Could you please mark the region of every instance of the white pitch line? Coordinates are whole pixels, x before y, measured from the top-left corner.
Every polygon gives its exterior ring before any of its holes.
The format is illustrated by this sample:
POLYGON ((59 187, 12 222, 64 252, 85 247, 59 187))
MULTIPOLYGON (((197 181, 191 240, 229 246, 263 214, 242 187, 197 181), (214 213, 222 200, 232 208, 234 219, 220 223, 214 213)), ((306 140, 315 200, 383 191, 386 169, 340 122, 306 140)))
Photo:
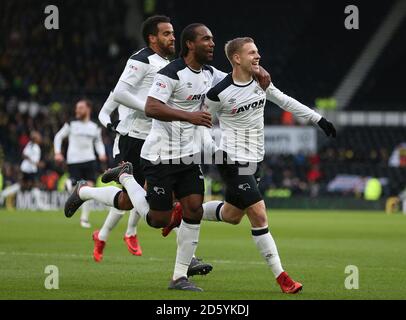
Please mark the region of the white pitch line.
MULTIPOLYGON (((8 255, 15 256, 31 256, 35 257, 64 258, 75 258, 89 260, 93 259, 91 255, 73 254, 66 254, 44 253, 22 252, 4 252, 0 251, 0 256, 4 256, 8 255)), ((261 261, 245 261, 227 260, 217 259, 213 260, 208 258, 208 262, 215 264, 225 264, 244 265, 242 266, 251 265, 259 265, 266 266, 266 263, 261 261)), ((137 257, 135 260, 141 259, 150 261, 163 262, 173 262, 173 259, 167 259, 156 257, 137 257)), ((123 257, 109 256, 107 260, 112 262, 116 261, 123 261, 124 259, 123 257)), ((331 265, 323 265, 324 268, 337 268, 337 266, 331 265)))
MULTIPOLYGON (((0 252, 0 255, 23 256, 46 257, 53 257, 70 258, 74 258, 87 259, 91 258, 91 255, 71 254, 62 254, 44 253, 22 252, 0 252)), ((255 262, 251 261, 247 262, 240 261, 226 260, 211 260, 211 262, 221 264, 226 264, 249 265, 264 265, 264 262, 255 262)), ((155 257, 150 257, 146 258, 140 258, 145 259, 151 261, 166 262, 170 262, 174 260, 170 259, 166 259, 155 257)), ((114 260, 123 260, 122 258, 116 257, 109 257, 109 260, 113 261, 114 260)))

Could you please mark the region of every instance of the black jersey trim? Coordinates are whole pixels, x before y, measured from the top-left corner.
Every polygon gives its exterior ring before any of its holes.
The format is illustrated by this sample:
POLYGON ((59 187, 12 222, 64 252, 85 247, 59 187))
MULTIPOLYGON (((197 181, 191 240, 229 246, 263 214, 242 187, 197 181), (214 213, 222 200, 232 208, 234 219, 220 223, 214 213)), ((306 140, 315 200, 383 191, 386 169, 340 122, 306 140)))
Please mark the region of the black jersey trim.
POLYGON ((234 86, 241 87, 247 87, 251 85, 253 83, 254 79, 253 79, 247 84, 243 85, 239 85, 234 82, 231 76, 232 82, 232 83, 234 86))
POLYGON ((147 47, 142 49, 135 54, 134 54, 129 58, 132 60, 136 60, 144 63, 149 64, 149 60, 148 57, 152 55, 156 54, 151 48, 147 47))
POLYGON ((196 74, 200 74, 202 70, 195 70, 188 66, 186 67, 191 71, 196 74))
POLYGON ((233 82, 231 73, 230 73, 222 80, 216 85, 212 88, 210 89, 206 95, 210 100, 215 101, 220 101, 219 97, 218 97, 220 93, 230 86, 233 85, 233 82))
POLYGON ((183 58, 178 58, 169 63, 168 65, 161 69, 158 73, 166 76, 170 78, 175 80, 179 80, 179 77, 177 73, 181 70, 185 69, 187 66, 183 58))
POLYGON ((214 74, 214 70, 212 66, 207 65, 203 65, 203 70, 207 70, 211 72, 210 73, 213 75, 214 74))

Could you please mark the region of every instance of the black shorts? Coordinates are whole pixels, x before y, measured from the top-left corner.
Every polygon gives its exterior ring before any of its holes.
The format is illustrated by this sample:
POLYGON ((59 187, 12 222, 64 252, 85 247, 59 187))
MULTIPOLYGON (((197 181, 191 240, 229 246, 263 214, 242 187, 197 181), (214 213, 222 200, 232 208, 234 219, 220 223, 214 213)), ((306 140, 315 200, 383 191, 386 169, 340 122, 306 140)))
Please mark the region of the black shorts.
POLYGON ((154 164, 147 160, 141 159, 144 166, 144 172, 147 183, 147 198, 151 209, 159 211, 168 211, 172 209, 173 205, 173 193, 178 200, 193 194, 204 195, 204 177, 199 165, 195 164, 186 164, 182 163, 178 164, 154 164))
POLYGON ((83 179, 83 180, 95 182, 97 177, 96 178, 97 165, 95 160, 91 161, 82 163, 70 164, 68 166, 68 170, 70 178, 75 183, 78 181, 83 179))
POLYGON ((126 161, 132 163, 133 167, 133 173, 134 177, 138 184, 144 187, 145 179, 143 170, 143 166, 141 164, 141 160, 140 156, 141 150, 145 140, 135 138, 127 136, 119 136, 119 151, 120 153, 116 155, 115 160, 116 164, 122 161, 126 161))
POLYGON ((23 172, 23 182, 36 182, 38 179, 38 173, 27 173, 23 172))
POLYGON ((247 163, 243 164, 237 162, 233 164, 221 164, 217 165, 220 174, 225 185, 225 201, 242 210, 247 209, 247 208, 263 199, 258 187, 260 180, 260 171, 261 163, 247 163))

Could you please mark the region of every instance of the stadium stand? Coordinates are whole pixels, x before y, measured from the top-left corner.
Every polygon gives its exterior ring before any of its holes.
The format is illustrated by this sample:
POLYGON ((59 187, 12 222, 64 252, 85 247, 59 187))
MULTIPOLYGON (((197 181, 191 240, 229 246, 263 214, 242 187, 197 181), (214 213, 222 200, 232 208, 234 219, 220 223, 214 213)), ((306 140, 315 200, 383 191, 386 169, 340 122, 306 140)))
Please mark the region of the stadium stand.
POLYGON ((403 80, 406 73, 406 66, 404 62, 404 58, 406 54, 406 48, 404 44, 406 41, 406 19, 402 24, 372 69, 363 85, 352 100, 350 110, 405 110, 406 96, 406 92, 402 88, 403 80))

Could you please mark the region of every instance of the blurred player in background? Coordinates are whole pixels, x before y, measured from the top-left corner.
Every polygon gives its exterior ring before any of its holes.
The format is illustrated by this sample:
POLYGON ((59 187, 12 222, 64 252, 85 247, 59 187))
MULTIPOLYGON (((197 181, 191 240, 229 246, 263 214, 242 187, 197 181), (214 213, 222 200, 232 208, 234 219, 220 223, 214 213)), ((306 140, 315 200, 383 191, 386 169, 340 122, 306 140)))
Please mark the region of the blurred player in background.
POLYGON ((264 108, 267 100, 271 101, 287 111, 297 116, 318 124, 325 131, 326 135, 335 137, 335 130, 333 125, 316 112, 280 91, 272 84, 264 91, 253 77, 259 68, 260 55, 252 38, 237 38, 228 42, 225 47, 226 54, 233 67, 233 71, 206 94, 205 104, 212 114, 218 117, 222 134, 219 149, 220 154, 218 168, 226 187, 225 202, 217 201, 204 202, 203 220, 216 221, 222 221, 232 224, 238 224, 246 213, 250 221, 252 237, 259 251, 269 265, 283 292, 295 294, 302 289, 302 284, 291 279, 283 269, 275 242, 269 230, 266 208, 258 187, 260 179, 259 170, 265 154, 264 141, 264 108))
POLYGON ((24 190, 30 190, 36 185, 38 178, 38 171, 40 163, 41 155, 41 150, 40 145, 42 141, 41 134, 37 131, 32 131, 30 135, 30 141, 26 145, 23 150, 22 154, 23 160, 20 166, 20 169, 23 175, 21 189, 24 190))
MULTIPOLYGON (((68 146, 66 164, 67 162, 69 175, 68 190, 71 189, 69 182, 73 185, 81 179, 85 179, 90 185, 94 185, 96 178, 97 164, 95 150, 96 150, 98 157, 101 162, 106 162, 107 160, 105 149, 102 139, 101 130, 97 124, 91 120, 92 103, 89 100, 83 99, 78 101, 75 107, 75 119, 65 124, 56 134, 54 140, 55 161, 60 164, 65 160, 62 151, 62 143, 63 139, 68 138, 69 142, 68 146)), ((90 202, 85 202, 82 207, 82 212, 80 220, 81 227, 90 228, 89 218, 90 210, 90 202)))
POLYGON ((40 146, 42 142, 42 138, 41 134, 37 131, 32 131, 30 135, 30 140, 24 148, 22 154, 23 160, 20 166, 20 169, 23 175, 21 182, 21 191, 31 191, 34 199, 35 199, 36 205, 39 210, 47 210, 48 206, 44 202, 41 197, 41 193, 39 187, 39 178, 38 173, 39 169, 43 164, 41 162, 41 150, 40 146))

